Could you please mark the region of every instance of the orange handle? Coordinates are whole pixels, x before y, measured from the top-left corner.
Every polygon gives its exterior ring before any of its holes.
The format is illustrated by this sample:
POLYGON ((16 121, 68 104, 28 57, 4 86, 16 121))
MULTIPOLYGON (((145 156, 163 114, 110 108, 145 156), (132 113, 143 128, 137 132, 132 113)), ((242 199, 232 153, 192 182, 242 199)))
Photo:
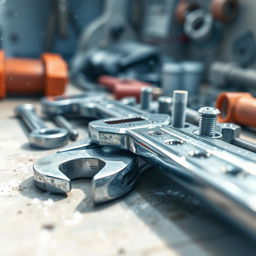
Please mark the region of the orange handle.
POLYGON ((222 122, 233 122, 238 124, 251 126, 256 127, 256 120, 255 116, 256 110, 256 99, 249 93, 234 93, 224 92, 219 95, 216 102, 216 107, 220 109, 221 110, 221 114, 219 117, 219 121, 222 122))
POLYGON ((0 98, 4 98, 7 95, 40 95, 53 96, 60 95, 64 93, 67 82, 68 73, 67 70, 67 65, 60 55, 55 54, 45 53, 41 56, 41 59, 17 58, 5 58, 4 51, 0 51, 0 98))

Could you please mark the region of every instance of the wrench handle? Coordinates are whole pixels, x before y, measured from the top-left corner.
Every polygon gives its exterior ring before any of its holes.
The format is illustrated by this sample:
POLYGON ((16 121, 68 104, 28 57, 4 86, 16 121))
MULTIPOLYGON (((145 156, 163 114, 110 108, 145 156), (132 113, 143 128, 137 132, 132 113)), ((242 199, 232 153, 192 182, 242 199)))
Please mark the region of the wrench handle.
POLYGON ((22 119, 30 131, 37 130, 39 130, 47 127, 42 119, 37 115, 35 111, 35 107, 31 104, 22 104, 15 108, 16 115, 22 119))

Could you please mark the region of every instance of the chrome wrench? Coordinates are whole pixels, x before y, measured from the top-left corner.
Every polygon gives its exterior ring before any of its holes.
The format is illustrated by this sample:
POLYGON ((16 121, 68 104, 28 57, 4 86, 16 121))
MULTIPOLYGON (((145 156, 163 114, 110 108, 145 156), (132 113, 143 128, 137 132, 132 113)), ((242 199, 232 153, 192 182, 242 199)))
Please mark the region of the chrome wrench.
POLYGON ((174 179, 198 195, 225 216, 244 228, 256 237, 256 224, 255 220, 256 216, 256 171, 255 154, 215 138, 201 136, 197 134, 198 127, 187 123, 184 128, 174 128, 169 124, 170 120, 158 114, 149 114, 144 116, 115 118, 93 121, 89 123, 89 133, 92 141, 101 145, 113 146, 122 149, 128 150, 145 159, 153 165, 160 167, 174 179))
MULTIPOLYGON (((121 196, 131 190, 141 173, 150 166, 143 160, 130 153, 118 150, 108 147, 102 147, 98 145, 92 145, 88 139, 85 139, 56 153, 39 160, 34 166, 34 179, 38 187, 43 190, 58 193, 68 193, 71 189, 71 180, 79 178, 92 178, 92 198, 95 203, 105 202, 121 196), (94 169, 87 167, 94 163, 94 169), (102 163, 106 163, 104 169, 102 163), (116 166, 117 162, 121 166, 116 166)), ((64 97, 44 98, 42 101, 44 112, 52 115, 61 114, 72 114, 82 116, 86 118, 119 117, 125 115, 133 116, 142 115, 147 115, 148 113, 143 111, 112 100, 108 100, 101 95, 90 93, 78 96, 64 97)))
POLYGON ((22 119, 30 131, 29 135, 28 136, 30 144, 33 147, 48 149, 57 148, 67 144, 69 135, 67 130, 62 128, 47 128, 47 127, 43 120, 38 116, 36 114, 34 106, 31 104, 23 104, 16 107, 15 110, 16 115, 22 119))
POLYGON ((147 164, 129 152, 109 147, 100 146, 96 144, 92 144, 88 137, 73 146, 65 148, 58 152, 43 158, 36 162, 33 167, 34 171, 34 179, 37 187, 45 191, 49 191, 55 193, 68 193, 71 189, 71 181, 80 178, 92 178, 92 183, 91 193, 94 204, 97 204, 106 202, 122 196, 131 190, 135 185, 140 175, 148 166, 147 164))

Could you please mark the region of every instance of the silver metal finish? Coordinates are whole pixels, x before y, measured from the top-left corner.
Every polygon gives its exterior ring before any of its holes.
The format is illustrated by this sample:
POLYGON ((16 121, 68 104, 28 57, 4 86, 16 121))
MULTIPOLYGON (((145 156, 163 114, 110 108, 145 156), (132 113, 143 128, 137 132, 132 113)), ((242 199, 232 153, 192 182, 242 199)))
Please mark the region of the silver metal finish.
POLYGON ((79 134, 77 129, 73 127, 71 123, 63 116, 62 115, 58 115, 53 117, 55 123, 60 127, 64 128, 68 131, 70 139, 74 141, 77 139, 79 134))
POLYGON ((184 31, 187 36, 193 40, 197 42, 199 42, 206 41, 210 39, 213 32, 214 25, 214 21, 213 18, 210 13, 206 11, 201 9, 197 9, 187 14, 184 25, 184 31))
POLYGON ((158 98, 158 113, 166 114, 170 114, 172 103, 172 98, 167 96, 162 96, 158 98))
POLYGON ((46 149, 57 148, 67 144, 68 140, 68 132, 66 129, 60 128, 47 128, 47 127, 44 122, 40 117, 36 115, 34 106, 31 104, 23 104, 16 107, 15 110, 16 115, 22 119, 28 128, 30 132, 28 136, 29 140, 31 146, 46 149))
POLYGON ((199 135, 202 136, 214 137, 216 134, 216 129, 217 117, 220 113, 221 112, 217 109, 212 107, 203 107, 199 109, 200 118, 199 123, 199 135))
POLYGON ((106 99, 106 95, 105 93, 95 92, 88 92, 86 93, 77 95, 67 96, 46 97, 41 100, 42 108, 43 112, 44 112, 49 115, 79 115, 80 113, 80 105, 83 104, 89 104, 92 102, 100 102, 106 99))
POLYGON ((172 128, 169 124, 170 120, 167 115, 152 114, 143 120, 125 117, 93 121, 89 123, 89 130, 92 141, 101 145, 106 145, 128 150, 144 158, 151 164, 164 169, 171 177, 198 195, 205 200, 216 209, 235 223, 249 231, 256 237, 256 189, 255 185, 256 179, 256 171, 255 154, 246 150, 237 147, 223 141, 210 137, 196 135, 195 132, 199 128, 191 124, 180 129, 172 128))
POLYGON ((152 88, 150 87, 143 87, 141 90, 141 109, 147 111, 151 110, 150 109, 150 105, 152 101, 152 88))
POLYGON ((71 181, 80 178, 92 178, 92 186, 91 193, 93 201, 97 204, 109 201, 117 198, 125 194, 133 188, 140 175, 148 166, 143 160, 138 161, 138 158, 129 152, 109 147, 100 146, 95 144, 92 144, 88 138, 87 138, 72 146, 43 158, 36 162, 33 167, 34 171, 34 178, 36 186, 45 191, 56 193, 68 193, 71 189, 71 181))
MULTIPOLYGON (((92 177, 92 196, 95 203, 107 202, 123 195, 129 191, 135 184, 139 176, 148 166, 143 160, 127 152, 107 147, 102 147, 91 144, 87 138, 54 154, 40 160, 34 165, 34 178, 38 187, 44 190, 59 193, 67 193, 71 188, 71 180, 84 177, 92 177)), ((95 97, 84 96, 82 97, 71 97, 63 99, 59 98, 55 101, 47 98, 42 101, 45 112, 50 112, 51 114, 60 113, 76 114, 88 118, 117 117, 128 116, 133 118, 133 120, 142 120, 150 114, 140 109, 116 101, 95 97)), ((130 103, 130 100, 125 102, 130 103)))
POLYGON ((222 123, 218 125, 220 128, 222 135, 222 140, 237 146, 253 152, 256 153, 256 144, 250 142, 239 138, 241 131, 241 127, 238 125, 231 123, 222 123))
MULTIPOLYGON (((95 118, 120 117, 127 115, 141 115, 145 114, 145 111, 141 110, 138 105, 134 104, 134 99, 130 97, 127 99, 123 99, 120 101, 115 101, 107 99, 106 95, 102 93, 97 94, 93 92, 89 92, 81 95, 68 96, 64 97, 46 97, 41 101, 43 110, 46 114, 53 115, 73 115, 88 118, 95 118)), ((172 98, 167 96, 158 97, 161 102, 152 102, 151 110, 156 110, 152 112, 158 112, 161 104, 166 104, 164 112, 167 111, 167 104, 171 106, 172 98)), ((186 114, 186 119, 189 123, 198 124, 199 122, 199 115, 198 111, 188 108, 187 107, 186 114)), ((170 110, 168 114, 173 110, 170 106, 170 110)))
POLYGON ((186 112, 188 95, 187 91, 177 90, 176 89, 173 93, 172 115, 172 126, 176 128, 183 128, 185 124, 186 112))

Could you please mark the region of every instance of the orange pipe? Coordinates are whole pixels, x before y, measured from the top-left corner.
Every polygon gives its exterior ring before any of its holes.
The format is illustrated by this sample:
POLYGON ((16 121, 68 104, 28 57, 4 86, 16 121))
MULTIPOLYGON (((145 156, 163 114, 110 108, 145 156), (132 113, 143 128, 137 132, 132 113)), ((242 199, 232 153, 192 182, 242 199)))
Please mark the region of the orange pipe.
POLYGON ((220 109, 221 110, 221 114, 219 117, 219 122, 233 122, 238 124, 256 127, 256 120, 255 116, 256 110, 256 98, 255 98, 249 93, 234 93, 224 92, 219 95, 216 102, 216 107, 220 109))

